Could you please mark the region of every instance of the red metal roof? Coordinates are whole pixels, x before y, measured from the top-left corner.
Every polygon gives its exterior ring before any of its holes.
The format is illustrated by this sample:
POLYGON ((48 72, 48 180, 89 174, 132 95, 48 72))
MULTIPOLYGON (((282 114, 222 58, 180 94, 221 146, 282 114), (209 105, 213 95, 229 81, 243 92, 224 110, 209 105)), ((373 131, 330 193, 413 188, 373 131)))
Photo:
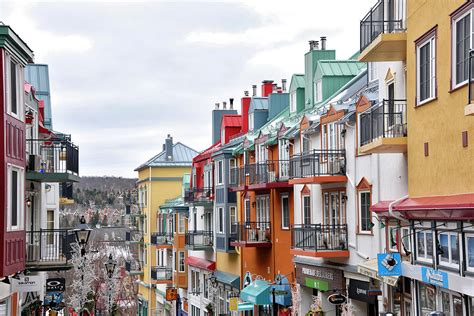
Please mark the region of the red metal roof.
MULTIPOLYGON (((408 198, 396 203, 393 207, 393 210, 402 213, 406 218, 415 219, 419 219, 423 218, 430 219, 474 219, 474 193, 470 193, 468 194, 463 194, 444 196, 436 196, 422 197, 408 198)), ((382 201, 371 206, 371 210, 378 213, 388 212, 389 204, 393 201, 382 201)))
POLYGON ((225 127, 241 127, 241 115, 231 114, 227 114, 223 116, 222 121, 222 126, 225 127))
POLYGON ((193 158, 193 162, 196 162, 204 160, 209 158, 212 153, 220 149, 221 147, 221 141, 219 141, 217 142, 203 151, 193 158))
POLYGON ((189 265, 203 269, 213 271, 216 269, 216 263, 212 261, 207 260, 191 256, 189 256, 188 258, 187 256, 186 263, 189 265))

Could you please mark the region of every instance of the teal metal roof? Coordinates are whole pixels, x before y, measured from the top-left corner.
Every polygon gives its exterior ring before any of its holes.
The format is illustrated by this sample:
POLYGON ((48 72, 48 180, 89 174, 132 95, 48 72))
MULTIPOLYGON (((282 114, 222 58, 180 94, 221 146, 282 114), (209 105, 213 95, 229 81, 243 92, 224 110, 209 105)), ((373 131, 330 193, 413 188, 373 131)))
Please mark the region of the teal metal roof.
POLYGON ((180 166, 187 167, 192 167, 192 161, 193 157, 199 154, 199 152, 179 142, 173 145, 173 160, 166 160, 166 151, 163 151, 158 154, 150 159, 146 162, 135 169, 137 171, 147 167, 158 167, 167 166, 180 167, 180 166))
POLYGON ((235 288, 240 289, 240 276, 216 270, 215 272, 214 270, 214 275, 219 282, 224 283, 230 285, 235 288))
POLYGON ((266 305, 270 304, 270 287, 271 287, 267 281, 256 279, 252 283, 240 291, 240 297, 243 301, 251 303, 255 305, 266 305))
POLYGON ((305 88, 305 79, 304 74, 294 74, 292 77, 292 83, 294 79, 296 89, 297 88, 305 88))
POLYGON ((189 210, 189 206, 184 203, 184 200, 182 196, 180 196, 173 199, 169 199, 165 201, 166 202, 158 207, 162 210, 171 210, 171 212, 182 211, 187 211, 189 210))
POLYGON ((264 97, 252 97, 251 103, 250 104, 249 113, 253 112, 256 110, 268 110, 268 98, 264 97))
POLYGON ((366 68, 366 64, 353 60, 320 60, 317 66, 321 72, 322 76, 355 76, 359 73, 361 69, 366 68))

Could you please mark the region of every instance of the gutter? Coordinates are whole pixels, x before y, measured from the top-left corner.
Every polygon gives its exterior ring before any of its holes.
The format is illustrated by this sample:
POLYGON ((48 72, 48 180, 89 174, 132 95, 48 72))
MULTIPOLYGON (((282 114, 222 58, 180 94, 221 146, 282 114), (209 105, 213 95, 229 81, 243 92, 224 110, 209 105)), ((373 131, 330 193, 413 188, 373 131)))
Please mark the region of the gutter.
POLYGON ((406 199, 410 196, 406 195, 404 196, 399 198, 391 202, 390 201, 389 208, 389 216, 393 217, 403 222, 408 223, 410 222, 406 219, 400 216, 396 215, 395 214, 393 211, 393 206, 394 204, 406 199))

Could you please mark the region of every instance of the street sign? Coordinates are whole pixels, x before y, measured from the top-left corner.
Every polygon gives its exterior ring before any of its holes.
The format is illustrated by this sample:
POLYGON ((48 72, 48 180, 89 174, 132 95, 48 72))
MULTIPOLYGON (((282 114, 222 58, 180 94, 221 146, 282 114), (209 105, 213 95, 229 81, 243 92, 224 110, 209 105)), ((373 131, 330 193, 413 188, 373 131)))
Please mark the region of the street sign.
POLYGON ((166 300, 169 301, 173 301, 177 300, 177 289, 175 288, 167 288, 166 291, 166 300))
POLYGON ((337 294, 333 294, 329 296, 328 297, 328 302, 334 305, 339 305, 343 304, 347 302, 347 298, 343 295, 339 293, 335 293, 337 294))

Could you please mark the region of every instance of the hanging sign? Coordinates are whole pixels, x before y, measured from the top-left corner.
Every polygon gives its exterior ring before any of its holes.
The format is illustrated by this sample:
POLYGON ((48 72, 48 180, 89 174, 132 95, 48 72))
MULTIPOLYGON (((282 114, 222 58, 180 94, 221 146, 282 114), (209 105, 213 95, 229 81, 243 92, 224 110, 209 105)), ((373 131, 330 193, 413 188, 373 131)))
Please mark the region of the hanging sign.
POLYGON ((382 253, 377 255, 378 267, 378 276, 401 276, 402 272, 401 264, 402 262, 400 253, 382 253))
POLYGON ((46 292, 61 292, 65 291, 65 279, 63 278, 50 278, 46 280, 46 292))
POLYGON ((445 272, 425 267, 421 267, 422 280, 423 282, 431 284, 437 286, 445 288, 448 288, 448 274, 445 272))
POLYGON ((175 288, 167 288, 166 291, 166 300, 169 301, 173 301, 177 300, 177 289, 175 288))
POLYGON ((18 278, 11 278, 11 280, 12 288, 14 292, 35 292, 40 291, 43 289, 42 278, 41 276, 33 276, 30 275, 26 276, 21 276, 17 279, 18 278))
POLYGON ((341 293, 337 293, 335 294, 329 295, 327 299, 329 303, 333 304, 334 305, 339 305, 344 304, 347 302, 347 298, 343 295, 341 293))
POLYGON ((238 311, 238 302, 239 298, 237 297, 231 297, 229 300, 229 311, 238 311))

